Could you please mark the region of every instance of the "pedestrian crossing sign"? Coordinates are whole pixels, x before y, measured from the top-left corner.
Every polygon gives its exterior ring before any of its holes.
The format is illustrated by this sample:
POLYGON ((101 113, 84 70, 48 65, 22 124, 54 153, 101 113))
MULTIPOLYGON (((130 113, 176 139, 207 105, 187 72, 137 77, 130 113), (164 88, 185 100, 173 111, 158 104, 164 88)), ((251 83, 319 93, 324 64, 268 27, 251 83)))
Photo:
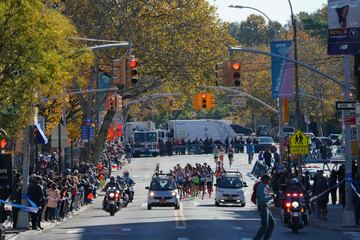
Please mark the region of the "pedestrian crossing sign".
POLYGON ((291 136, 290 141, 290 153, 293 154, 308 154, 309 152, 309 141, 308 137, 301 131, 299 129, 296 133, 291 136))

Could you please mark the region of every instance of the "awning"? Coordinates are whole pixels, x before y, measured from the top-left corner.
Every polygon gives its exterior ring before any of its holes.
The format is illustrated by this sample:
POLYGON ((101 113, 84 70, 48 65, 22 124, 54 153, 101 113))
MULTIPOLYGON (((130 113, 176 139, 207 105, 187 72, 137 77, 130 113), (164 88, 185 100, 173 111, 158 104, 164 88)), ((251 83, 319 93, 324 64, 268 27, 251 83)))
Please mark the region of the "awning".
POLYGON ((39 124, 35 124, 35 128, 34 130, 36 131, 36 135, 35 140, 37 144, 47 144, 48 142, 48 140, 45 134, 41 128, 39 124))

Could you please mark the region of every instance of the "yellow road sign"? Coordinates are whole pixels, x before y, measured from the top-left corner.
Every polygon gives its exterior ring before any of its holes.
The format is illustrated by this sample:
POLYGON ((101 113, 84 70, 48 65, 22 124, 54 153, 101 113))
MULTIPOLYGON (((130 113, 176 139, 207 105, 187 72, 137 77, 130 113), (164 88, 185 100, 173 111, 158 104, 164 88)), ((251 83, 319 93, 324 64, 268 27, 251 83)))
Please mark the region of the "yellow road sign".
POLYGON ((309 152, 309 140, 308 138, 302 131, 298 130, 295 134, 291 136, 290 141, 290 153, 293 154, 308 154, 309 152))

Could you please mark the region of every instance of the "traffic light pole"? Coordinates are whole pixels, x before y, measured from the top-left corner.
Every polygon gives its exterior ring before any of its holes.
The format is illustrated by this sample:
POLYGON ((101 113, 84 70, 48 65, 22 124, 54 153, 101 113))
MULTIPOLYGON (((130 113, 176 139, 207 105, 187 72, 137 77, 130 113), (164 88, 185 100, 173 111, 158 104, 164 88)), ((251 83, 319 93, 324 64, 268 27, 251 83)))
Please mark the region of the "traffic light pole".
MULTIPOLYGON (((348 227, 355 226, 355 219, 353 207, 353 201, 351 184, 352 178, 352 166, 351 147, 352 143, 351 142, 351 126, 346 124, 345 127, 345 205, 343 219, 343 226, 348 227)), ((350 101, 351 75, 351 59, 350 55, 344 55, 344 82, 345 86, 344 91, 345 101, 350 101)), ((350 110, 343 110, 343 114, 344 118, 351 116, 350 110)))

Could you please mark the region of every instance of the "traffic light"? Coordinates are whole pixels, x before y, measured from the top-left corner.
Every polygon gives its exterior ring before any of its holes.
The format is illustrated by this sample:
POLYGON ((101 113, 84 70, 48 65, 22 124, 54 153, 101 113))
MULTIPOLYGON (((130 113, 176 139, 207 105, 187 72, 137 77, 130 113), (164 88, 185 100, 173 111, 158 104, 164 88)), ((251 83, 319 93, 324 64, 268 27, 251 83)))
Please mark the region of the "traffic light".
POLYGON ((121 96, 117 96, 116 99, 116 112, 118 113, 122 113, 123 111, 123 103, 122 98, 121 96))
POLYGON ((171 96, 169 97, 168 98, 168 102, 170 107, 173 107, 175 100, 175 98, 171 96))
POLYGON ((217 63, 215 67, 216 83, 217 86, 220 82, 221 85, 225 85, 225 84, 227 77, 227 67, 228 61, 224 61, 226 62, 217 63))
POLYGON ((131 84, 135 84, 137 83, 139 79, 138 72, 138 59, 132 56, 130 56, 128 63, 128 74, 129 80, 127 81, 133 83, 131 84))
POLYGON ((212 109, 215 108, 215 96, 212 94, 208 94, 207 99, 208 104, 206 105, 208 105, 208 109, 212 109))
POLYGON ((241 65, 239 61, 231 61, 228 68, 229 68, 229 82, 231 86, 239 87, 240 85, 240 73, 241 65))
POLYGON ((107 104, 108 110, 116 111, 116 98, 113 96, 109 96, 107 99, 107 104))
POLYGON ((200 110, 199 95, 200 94, 197 94, 193 96, 192 99, 192 106, 194 110, 200 110))
POLYGON ((201 96, 201 108, 203 109, 207 109, 208 108, 207 101, 207 97, 208 97, 206 93, 202 93, 201 96))
POLYGON ((126 79, 126 62, 127 60, 125 56, 123 56, 119 59, 113 59, 112 66, 112 74, 113 84, 119 87, 123 87, 125 85, 126 79))

